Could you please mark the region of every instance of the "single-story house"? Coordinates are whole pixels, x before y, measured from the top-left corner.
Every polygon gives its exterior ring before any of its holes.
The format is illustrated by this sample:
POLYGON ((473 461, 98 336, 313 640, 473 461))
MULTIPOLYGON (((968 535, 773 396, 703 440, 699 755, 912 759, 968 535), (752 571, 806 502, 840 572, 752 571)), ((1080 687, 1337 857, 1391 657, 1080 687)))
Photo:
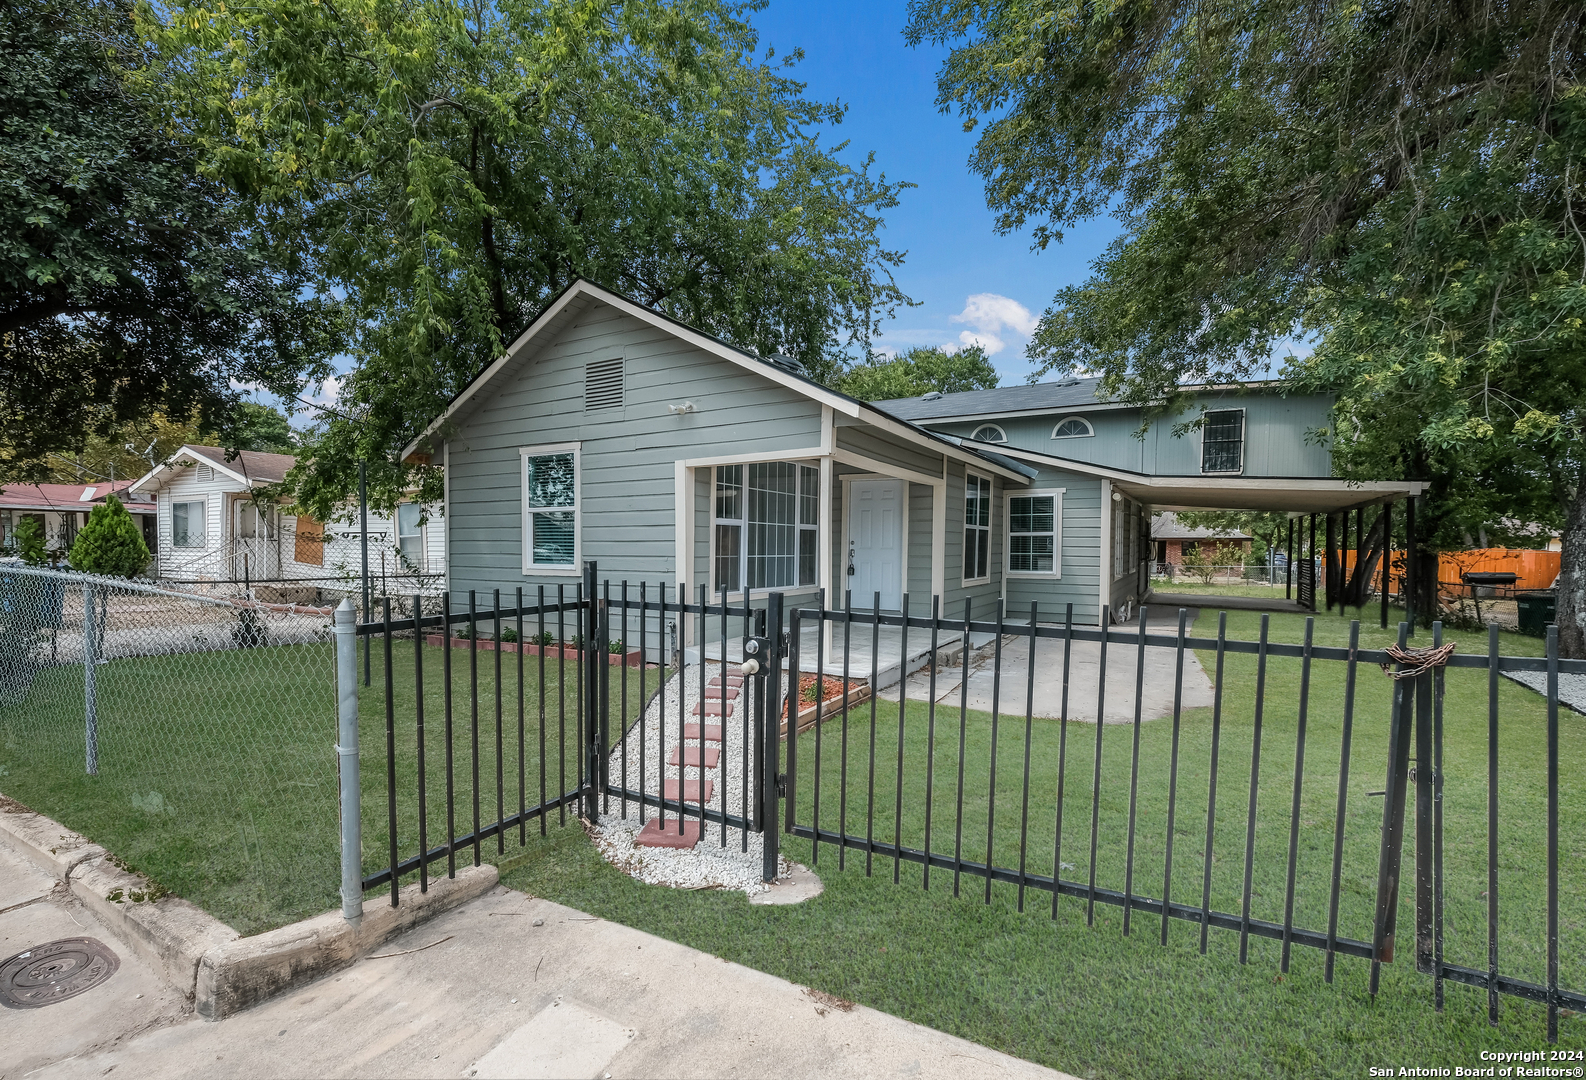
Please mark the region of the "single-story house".
POLYGON ((1151 538, 1154 548, 1154 558, 1158 572, 1166 572, 1167 568, 1183 566, 1184 557, 1194 555, 1203 545, 1215 549, 1220 563, 1227 565, 1241 565, 1252 548, 1253 538, 1240 530, 1216 530, 1205 527, 1194 527, 1183 524, 1174 511, 1163 511, 1151 516, 1151 538))
MULTIPOLYGON (((177 582, 258 581, 347 581, 360 578, 362 533, 355 505, 329 524, 286 512, 278 501, 258 499, 255 489, 280 483, 297 460, 292 455, 247 451, 231 456, 218 447, 184 445, 131 486, 133 491, 156 500, 160 544, 155 576, 177 582)), ((395 519, 372 512, 368 516, 370 576, 399 594, 414 591, 413 584, 392 584, 392 579, 439 575, 445 560, 445 525, 439 508, 400 503, 395 519)))
POLYGON ((795 362, 738 348, 582 279, 567 288, 403 450, 404 458, 445 468, 446 584, 457 604, 472 590, 574 586, 586 559, 596 561, 600 578, 729 594, 780 589, 798 602, 845 603, 928 614, 936 597, 945 616, 990 617, 1000 599, 1012 618, 1025 619, 1033 600, 1042 619, 1058 620, 1071 602, 1077 623, 1127 615, 1149 591, 1149 517, 1153 509, 1199 507, 1331 512, 1419 494, 1416 483, 1348 483, 1332 478, 1328 451, 1306 440, 1306 430, 1325 423, 1330 402, 1324 397, 1285 398, 1274 389, 1207 388, 1195 401, 1209 410, 1204 427, 1176 439, 1162 423, 1137 440, 1140 411, 1098 399, 1093 379, 870 403, 854 400, 808 378, 795 362))
POLYGON ((43 525, 46 549, 52 556, 64 558, 94 507, 104 503, 107 496, 114 494, 134 516, 151 551, 156 549, 155 507, 152 499, 129 490, 134 483, 129 480, 84 485, 70 484, 10 484, 0 491, 0 550, 9 551, 15 546, 15 528, 24 518, 34 517, 43 525))

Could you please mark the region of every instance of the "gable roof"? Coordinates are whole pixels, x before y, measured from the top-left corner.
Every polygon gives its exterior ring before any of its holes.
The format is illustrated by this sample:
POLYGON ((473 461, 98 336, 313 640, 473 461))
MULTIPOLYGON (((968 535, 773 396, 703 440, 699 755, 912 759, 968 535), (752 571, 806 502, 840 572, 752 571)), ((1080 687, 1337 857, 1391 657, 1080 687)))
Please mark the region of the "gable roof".
POLYGON ((291 455, 243 450, 229 460, 227 452, 224 448, 185 443, 146 475, 130 486, 131 491, 153 490, 162 485, 167 475, 182 467, 184 462, 195 461, 207 465, 236 481, 250 487, 261 484, 280 483, 296 462, 295 456, 291 455))
POLYGON ((447 424, 463 418, 482 401, 481 392, 500 372, 512 366, 537 338, 560 325, 564 315, 579 301, 597 301, 668 333, 712 355, 736 365, 843 414, 931 450, 988 467, 1012 479, 1023 479, 1021 473, 975 449, 902 420, 870 403, 860 401, 783 367, 774 365, 753 354, 587 280, 578 278, 547 306, 501 356, 483 369, 401 452, 402 461, 428 447, 447 424))
POLYGON ((1172 511, 1163 511, 1152 516, 1150 528, 1151 538, 1155 540, 1180 540, 1223 539, 1246 540, 1253 539, 1250 535, 1238 529, 1224 530, 1205 527, 1194 527, 1182 524, 1178 519, 1177 513, 1172 511))
POLYGON ((1052 382, 940 394, 932 399, 923 396, 877 401, 874 405, 896 417, 914 422, 922 421, 979 418, 983 416, 1001 416, 1024 413, 1046 413, 1111 403, 1096 396, 1096 390, 1099 378, 1073 378, 1052 382))

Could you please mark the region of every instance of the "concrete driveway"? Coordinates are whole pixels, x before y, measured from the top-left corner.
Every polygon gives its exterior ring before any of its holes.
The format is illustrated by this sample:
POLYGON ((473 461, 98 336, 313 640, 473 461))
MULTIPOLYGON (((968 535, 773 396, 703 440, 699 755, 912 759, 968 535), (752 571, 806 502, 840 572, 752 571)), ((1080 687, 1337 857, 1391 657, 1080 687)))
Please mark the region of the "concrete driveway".
MULTIPOLYGON (((1001 715, 1025 715, 1030 683, 1030 639, 1009 634, 1001 645, 1001 686, 995 686, 994 648, 985 646, 972 653, 968 667, 968 708, 990 712, 995 691, 1001 715)), ((1135 642, 1109 641, 1105 679, 1105 723, 1132 723, 1135 715, 1138 623, 1112 627, 1112 631, 1135 637, 1135 642)), ((1100 642, 1075 641, 1071 649, 1067 716, 1072 720, 1095 723, 1101 677, 1100 642)), ((1141 719, 1154 720, 1173 715, 1177 649, 1148 646, 1145 653, 1141 719)), ((1062 716, 1063 642, 1037 638, 1034 670, 1032 715, 1054 719, 1062 716)), ((1213 685, 1193 652, 1185 650, 1182 708, 1209 707, 1213 704, 1213 685)), ((945 666, 937 671, 935 690, 937 702, 957 708, 963 699, 963 668, 945 666)), ((928 668, 912 674, 906 684, 909 699, 927 701, 931 695, 928 668)), ((1148 636, 1176 635, 1177 613, 1171 619, 1153 620, 1147 626, 1148 636)), ((882 699, 899 700, 897 686, 878 694, 882 699)), ((1193 634, 1193 610, 1188 633, 1193 634)))

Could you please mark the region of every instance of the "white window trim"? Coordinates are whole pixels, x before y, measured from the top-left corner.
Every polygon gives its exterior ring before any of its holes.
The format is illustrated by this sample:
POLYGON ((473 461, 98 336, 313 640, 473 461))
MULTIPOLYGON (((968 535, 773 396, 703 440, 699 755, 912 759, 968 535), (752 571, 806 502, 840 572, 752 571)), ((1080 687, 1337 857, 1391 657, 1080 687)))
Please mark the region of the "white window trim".
POLYGON ((1063 502, 1066 488, 1046 488, 1004 492, 1004 575, 1010 578, 1043 578, 1060 579, 1063 547, 1063 502), (1054 501, 1053 542, 1053 569, 1049 571, 1015 571, 1011 569, 1011 501, 1016 498, 1052 496, 1054 501))
MULTIPOLYGON (((964 544, 962 538, 962 533, 968 530, 968 497, 967 489, 970 479, 990 481, 988 505, 993 508, 993 519, 997 487, 995 478, 966 469, 963 483, 960 489, 963 494, 963 511, 961 515, 961 543, 960 557, 961 587, 970 587, 991 583, 994 560, 988 551, 987 566, 987 574, 983 577, 972 577, 962 576, 964 567, 964 544)), ((994 520, 983 527, 986 531, 988 545, 995 528, 994 520)))
MULTIPOLYGON (((401 546, 402 538, 400 517, 402 505, 411 505, 419 507, 419 522, 416 532, 408 535, 417 537, 418 558, 412 569, 413 573, 421 574, 426 572, 428 540, 427 531, 428 527, 426 510, 423 504, 410 500, 399 503, 392 516, 392 536, 393 546, 398 555, 399 567, 406 568, 401 546)), ((578 523, 575 515, 575 531, 578 523)))
MULTIPOLYGON (((780 457, 768 458, 753 458, 717 462, 704 470, 708 477, 709 520, 708 525, 706 580, 712 590, 710 597, 718 601, 723 594, 717 579, 717 528, 720 523, 741 526, 739 562, 740 589, 724 593, 728 601, 741 600, 745 594, 742 584, 747 582, 748 539, 747 508, 747 466, 755 464, 786 463, 815 470, 818 493, 824 490, 825 479, 819 460, 780 457), (721 519, 716 514, 717 471, 721 466, 744 466, 743 508, 745 516, 735 519, 721 519)), ((795 546, 802 532, 809 531, 816 535, 816 573, 814 582, 759 590, 763 592, 779 591, 785 593, 814 592, 821 587, 821 559, 830 555, 821 539, 829 534, 829 519, 822 511, 828 503, 829 495, 817 495, 817 515, 815 525, 804 525, 799 520, 800 507, 798 501, 802 496, 803 473, 797 472, 796 480, 795 511, 795 546)), ((795 569, 799 557, 795 547, 795 569)))
POLYGON ((524 575, 580 576, 582 572, 582 532, 583 518, 581 500, 581 442, 569 442, 525 447, 520 447, 520 524, 523 570, 524 575), (534 564, 533 559, 532 528, 530 518, 534 511, 529 507, 528 477, 528 459, 532 457, 572 452, 574 471, 574 492, 572 509, 574 516, 574 555, 572 566, 534 564))
POLYGON ((1201 471, 1199 475, 1210 476, 1243 476, 1247 453, 1247 409, 1241 408, 1228 408, 1208 409, 1203 414, 1203 418, 1213 412, 1238 412, 1240 416, 1240 433, 1239 437, 1240 455, 1240 466, 1238 470, 1220 471, 1207 471, 1205 467, 1205 431, 1204 422, 1200 430, 1200 440, 1199 451, 1201 471))
POLYGON ((1065 416, 1054 424, 1053 432, 1050 438, 1054 440, 1065 439, 1087 438, 1094 437, 1095 433, 1093 424, 1086 418, 1082 416, 1065 416), (1058 428, 1071 421, 1078 421, 1087 429, 1083 435, 1057 435, 1058 428))
POLYGON ((172 497, 170 526, 171 546, 173 550, 192 551, 206 550, 211 546, 209 525, 208 500, 207 496, 194 497, 172 497), (175 509, 178 504, 196 504, 202 507, 201 514, 203 526, 203 542, 198 544, 178 544, 176 540, 175 525, 175 509))
POLYGON ((973 440, 987 442, 993 442, 992 440, 979 440, 976 438, 981 430, 988 428, 995 430, 1002 437, 994 442, 1007 443, 1008 439, 1005 430, 999 425, 992 423, 982 423, 975 428, 970 437, 973 440))

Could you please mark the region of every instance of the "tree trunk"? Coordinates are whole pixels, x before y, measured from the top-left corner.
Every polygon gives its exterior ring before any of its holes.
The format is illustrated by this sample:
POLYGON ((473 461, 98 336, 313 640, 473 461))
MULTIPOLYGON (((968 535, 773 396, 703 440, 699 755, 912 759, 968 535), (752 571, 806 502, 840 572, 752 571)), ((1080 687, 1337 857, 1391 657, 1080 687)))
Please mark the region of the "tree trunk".
POLYGON ((1558 582, 1556 621, 1558 627, 1560 656, 1571 659, 1586 659, 1586 476, 1578 477, 1573 499, 1569 507, 1562 535, 1561 570, 1558 582))

